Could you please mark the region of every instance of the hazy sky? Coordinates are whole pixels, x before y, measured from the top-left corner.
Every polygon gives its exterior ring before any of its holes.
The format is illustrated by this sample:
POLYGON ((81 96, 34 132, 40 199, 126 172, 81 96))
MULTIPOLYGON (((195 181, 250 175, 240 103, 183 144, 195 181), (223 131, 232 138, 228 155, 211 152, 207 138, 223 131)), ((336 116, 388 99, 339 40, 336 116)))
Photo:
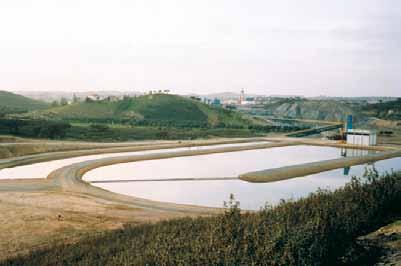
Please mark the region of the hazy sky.
POLYGON ((274 1, 262 0, 166 0, 162 1, 108 0, 0 0, 0 89, 14 90, 29 89, 56 90, 129 89, 140 90, 172 88, 175 93, 207 93, 220 91, 239 91, 242 87, 248 92, 265 94, 336 95, 340 96, 375 95, 401 96, 401 0, 337 0, 333 1, 311 0, 274 1))

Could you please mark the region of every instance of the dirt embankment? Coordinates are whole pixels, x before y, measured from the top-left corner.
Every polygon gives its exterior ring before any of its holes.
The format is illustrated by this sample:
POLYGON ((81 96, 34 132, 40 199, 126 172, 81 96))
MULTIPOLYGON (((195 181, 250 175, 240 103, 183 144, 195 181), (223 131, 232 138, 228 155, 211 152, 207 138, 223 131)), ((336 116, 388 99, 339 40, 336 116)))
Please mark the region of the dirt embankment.
MULTIPOLYGON (((150 145, 153 143, 151 142, 137 142, 115 143, 96 143, 84 142, 62 141, 41 141, 25 139, 13 139, 15 138, 8 139, 0 138, 0 159, 29 155, 52 152, 57 152, 79 150, 85 150, 106 148, 119 147, 150 145)), ((172 143, 167 141, 165 142, 159 142, 162 143, 172 143)))
POLYGON ((248 139, 217 139, 207 140, 185 141, 164 141, 142 142, 134 142, 115 144, 111 143, 106 146, 96 146, 90 149, 77 149, 66 151, 61 151, 47 152, 36 154, 20 156, 2 159, 0 159, 0 169, 8 167, 12 167, 29 164, 67 158, 90 155, 112 153, 128 152, 176 148, 185 147, 202 146, 224 144, 245 143, 266 140, 263 138, 250 138, 248 139))
POLYGON ((271 182, 289 179, 313 174, 345 167, 349 167, 355 165, 359 165, 376 161, 388 159, 401 156, 401 150, 393 150, 359 157, 350 157, 328 160, 297 165, 288 166, 279 168, 270 169, 242 174, 239 178, 242 180, 255 183, 260 183, 271 182))

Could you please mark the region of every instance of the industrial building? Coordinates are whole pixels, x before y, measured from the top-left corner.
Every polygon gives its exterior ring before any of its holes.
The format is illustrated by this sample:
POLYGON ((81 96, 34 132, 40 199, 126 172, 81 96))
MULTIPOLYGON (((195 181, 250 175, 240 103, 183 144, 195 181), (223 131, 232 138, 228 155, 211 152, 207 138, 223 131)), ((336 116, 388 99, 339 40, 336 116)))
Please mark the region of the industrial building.
POLYGON ((367 146, 376 145, 377 139, 376 132, 368 130, 354 129, 348 129, 346 133, 346 138, 347 144, 351 144, 363 146, 367 146))
POLYGON ((377 141, 377 137, 375 131, 359 129, 353 129, 353 119, 352 115, 348 115, 346 125, 346 140, 347 144, 350 144, 362 146, 369 146, 376 145, 377 141))

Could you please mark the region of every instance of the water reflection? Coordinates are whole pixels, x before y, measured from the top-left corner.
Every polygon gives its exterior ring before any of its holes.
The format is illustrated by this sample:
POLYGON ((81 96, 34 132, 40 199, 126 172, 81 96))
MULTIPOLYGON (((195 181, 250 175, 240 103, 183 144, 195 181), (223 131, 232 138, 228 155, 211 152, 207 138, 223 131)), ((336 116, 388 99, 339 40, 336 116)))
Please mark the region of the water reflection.
POLYGON ((378 152, 373 150, 353 149, 345 148, 341 148, 341 156, 344 157, 350 157, 367 156, 365 155, 374 154, 378 152))
POLYGON ((270 143, 266 141, 259 141, 257 142, 240 143, 228 144, 223 144, 213 145, 194 147, 189 147, 169 149, 156 150, 142 151, 132 152, 114 153, 94 155, 82 156, 73 158, 56 160, 41 163, 37 163, 23 166, 19 166, 14 168, 6 168, 0 170, 0 179, 13 179, 36 178, 44 178, 48 176, 51 172, 57 169, 71 164, 89 160, 101 159, 101 158, 122 156, 133 155, 137 155, 157 153, 178 151, 191 150, 199 150, 216 148, 223 147, 230 147, 251 145, 255 144, 270 143))
MULTIPOLYGON (((267 203, 272 204, 277 204, 280 199, 297 199, 310 193, 315 191, 320 188, 332 190, 340 187, 349 182, 352 176, 361 176, 364 174, 366 165, 352 166, 347 176, 343 174, 343 169, 338 169, 293 179, 270 183, 250 183, 239 180, 195 181, 178 181, 172 182, 166 181, 146 182, 120 183, 107 183, 93 184, 105 189, 123 194, 130 195, 160 201, 215 207, 222 207, 224 201, 228 200, 231 193, 235 196, 236 200, 240 201, 240 207, 244 209, 249 209, 256 210, 262 207, 267 203)), ((401 169, 401 158, 395 158, 377 162, 373 165, 381 173, 388 171, 401 169)))
POLYGON ((266 149, 242 151, 226 153, 212 154, 144 161, 107 166, 92 170, 85 175, 84 179, 89 181, 98 180, 150 179, 182 178, 223 177, 236 177, 243 173, 304 163, 314 162, 322 160, 335 159, 340 157, 340 152, 339 148, 315 146, 300 145, 296 146, 277 147, 266 149))
MULTIPOLYGON (((370 150, 354 149, 345 148, 341 148, 341 156, 344 157, 353 157, 364 156, 377 153, 377 151, 370 150)), ((347 167, 343 168, 343 174, 345 175, 349 175, 351 167, 347 167)), ((373 165, 371 166, 375 165, 370 163, 365 166, 373 165)))

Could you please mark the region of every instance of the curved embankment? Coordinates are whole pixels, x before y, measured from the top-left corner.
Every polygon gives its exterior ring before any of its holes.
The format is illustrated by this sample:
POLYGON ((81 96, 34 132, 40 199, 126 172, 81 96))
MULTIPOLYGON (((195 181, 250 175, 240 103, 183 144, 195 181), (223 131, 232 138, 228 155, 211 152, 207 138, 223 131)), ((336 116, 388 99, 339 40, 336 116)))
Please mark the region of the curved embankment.
POLYGON ((0 169, 31 164, 53 160, 63 159, 75 157, 93 155, 111 153, 116 153, 129 152, 176 148, 187 147, 202 146, 226 144, 246 143, 260 141, 266 141, 266 138, 250 138, 248 139, 239 139, 205 140, 201 141, 197 140, 195 141, 180 141, 169 143, 160 143, 152 144, 148 143, 144 144, 138 143, 129 143, 125 146, 121 146, 106 148, 96 148, 92 149, 68 151, 54 152, 49 152, 37 154, 14 157, 12 158, 0 159, 0 169))
POLYGON ((22 156, 32 155, 36 154, 54 152, 63 152, 77 150, 88 150, 92 149, 124 147, 132 145, 148 145, 153 143, 138 142, 136 143, 132 142, 110 143, 92 143, 76 142, 54 141, 32 141, 30 142, 0 143, 0 159, 22 156))
POLYGON ((289 166, 253 172, 246 173, 239 176, 239 179, 250 182, 257 183, 262 183, 271 182, 289 179, 296 177, 299 177, 326 171, 368 163, 376 161, 388 159, 401 156, 401 150, 393 150, 391 151, 386 151, 375 154, 365 155, 367 156, 349 157, 315 162, 289 166))
POLYGON ((151 154, 111 157, 77 163, 57 169, 48 175, 47 179, 53 186, 58 187, 65 191, 75 192, 89 194, 95 197, 127 204, 134 207, 139 207, 147 209, 155 209, 163 211, 187 212, 203 214, 222 211, 221 209, 169 203, 159 202, 118 194, 92 186, 88 183, 82 180, 82 176, 89 171, 99 167, 115 164, 139 161, 163 159, 176 157, 180 157, 218 153, 223 153, 276 147, 296 145, 295 141, 284 143, 279 142, 275 143, 257 144, 244 146, 226 147, 203 150, 193 150, 174 152, 170 152, 151 154))

